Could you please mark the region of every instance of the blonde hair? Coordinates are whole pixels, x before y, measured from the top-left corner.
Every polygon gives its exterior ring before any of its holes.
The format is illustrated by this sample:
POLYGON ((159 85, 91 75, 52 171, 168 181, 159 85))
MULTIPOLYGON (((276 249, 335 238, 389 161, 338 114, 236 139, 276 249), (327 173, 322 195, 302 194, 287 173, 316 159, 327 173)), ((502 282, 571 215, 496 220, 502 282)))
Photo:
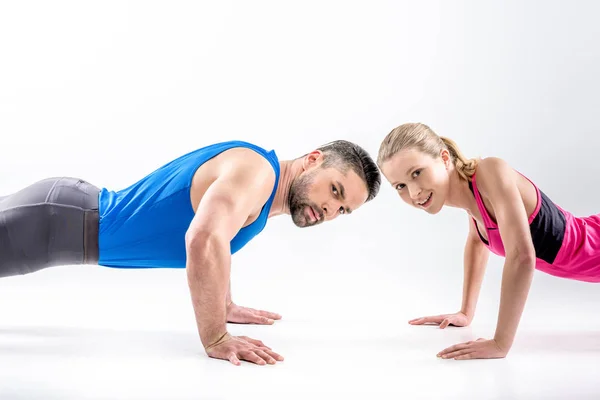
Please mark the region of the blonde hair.
POLYGON ((447 149, 460 177, 468 181, 470 181, 475 172, 479 159, 465 157, 455 142, 449 138, 439 136, 428 126, 422 123, 406 123, 395 128, 385 137, 380 146, 377 163, 381 169, 382 164, 402 150, 414 148, 435 158, 439 157, 442 149, 447 149))

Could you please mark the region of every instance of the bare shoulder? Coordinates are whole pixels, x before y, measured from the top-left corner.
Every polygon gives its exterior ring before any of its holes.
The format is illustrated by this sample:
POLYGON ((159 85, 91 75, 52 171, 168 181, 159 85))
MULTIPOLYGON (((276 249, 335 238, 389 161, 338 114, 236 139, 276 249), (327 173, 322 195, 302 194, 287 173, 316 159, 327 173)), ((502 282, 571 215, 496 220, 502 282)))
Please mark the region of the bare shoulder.
POLYGON ((516 173, 509 163, 502 159, 497 157, 486 157, 478 162, 477 167, 477 185, 481 192, 488 194, 497 190, 498 189, 506 188, 508 186, 516 184, 515 175, 516 173))
POLYGON ((517 171, 503 159, 495 157, 490 157, 480 161, 477 168, 477 179, 478 187, 484 198, 497 205, 502 203, 511 202, 523 204, 529 216, 534 211, 538 202, 538 196, 535 186, 526 178, 517 171))
POLYGON ((226 174, 232 173, 237 176, 254 176, 258 173, 258 178, 268 178, 269 174, 274 179, 275 175, 272 164, 263 155, 250 148, 237 147, 225 151, 216 157, 218 159, 219 169, 219 173, 226 174))
POLYGON ((499 172, 505 172, 512 169, 508 162, 501 158, 497 157, 487 157, 480 160, 477 165, 478 165, 477 171, 479 176, 480 173, 487 174, 493 174, 499 172))
POLYGON ((271 195, 275 181, 275 172, 272 165, 265 157, 254 150, 248 148, 236 147, 222 152, 205 163, 196 171, 192 183, 191 200, 195 210, 208 189, 218 181, 221 195, 226 195, 244 202, 250 201, 255 204, 255 209, 260 209, 271 195))
POLYGON ((219 179, 226 179, 237 189, 243 189, 247 195, 256 196, 257 201, 261 204, 268 199, 272 191, 275 180, 275 172, 272 165, 264 156, 253 150, 248 148, 236 148, 225 151, 222 155, 221 166, 219 170, 219 179))

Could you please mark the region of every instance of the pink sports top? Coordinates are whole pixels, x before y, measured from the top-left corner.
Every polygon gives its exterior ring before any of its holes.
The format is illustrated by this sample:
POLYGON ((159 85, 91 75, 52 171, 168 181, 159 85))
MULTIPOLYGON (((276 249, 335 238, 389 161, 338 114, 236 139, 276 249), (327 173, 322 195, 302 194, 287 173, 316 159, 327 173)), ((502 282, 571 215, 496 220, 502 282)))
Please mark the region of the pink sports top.
MULTIPOLYGON (((536 254, 536 269, 557 277, 589 282, 600 282, 600 214, 584 217, 577 217, 566 211, 554 203, 532 182, 527 178, 537 190, 537 204, 535 209, 528 219, 532 239, 536 254)), ((474 175, 469 185, 474 195, 485 225, 488 241, 482 236, 477 223, 473 218, 480 238, 490 251, 497 255, 505 257, 505 250, 497 225, 488 212, 477 189, 476 176, 474 175)))

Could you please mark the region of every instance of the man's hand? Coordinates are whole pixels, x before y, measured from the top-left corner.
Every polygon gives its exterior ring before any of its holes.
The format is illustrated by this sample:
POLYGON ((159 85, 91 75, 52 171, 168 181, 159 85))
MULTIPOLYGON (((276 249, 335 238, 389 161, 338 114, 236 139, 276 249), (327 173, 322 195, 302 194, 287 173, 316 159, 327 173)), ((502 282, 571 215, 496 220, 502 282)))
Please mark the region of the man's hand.
POLYGON ((275 319, 276 320, 282 319, 280 315, 275 313, 239 306, 232 302, 227 307, 227 322, 245 324, 254 324, 269 325, 273 324, 275 319))
POLYGON ((205 349, 209 357, 228 360, 233 364, 237 366, 241 364, 240 360, 248 361, 259 365, 274 364, 278 361, 284 361, 282 356, 274 352, 260 341, 244 336, 233 336, 226 334, 223 338, 205 349))

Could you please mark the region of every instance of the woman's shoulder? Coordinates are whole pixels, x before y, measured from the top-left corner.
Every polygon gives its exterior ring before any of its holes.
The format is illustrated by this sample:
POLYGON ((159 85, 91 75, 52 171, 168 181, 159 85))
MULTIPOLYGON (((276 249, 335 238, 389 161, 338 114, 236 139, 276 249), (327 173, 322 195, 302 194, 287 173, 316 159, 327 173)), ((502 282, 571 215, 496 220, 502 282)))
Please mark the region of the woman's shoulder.
POLYGON ((499 157, 493 156, 482 158, 478 159, 478 166, 477 170, 479 171, 482 169, 487 172, 492 172, 495 170, 500 170, 508 168, 508 169, 512 169, 507 161, 499 157))
POLYGON ((477 187, 482 196, 491 201, 501 201, 506 198, 516 198, 518 193, 528 209, 533 209, 537 206, 539 195, 536 184, 523 174, 511 166, 507 161, 497 157, 489 157, 479 161, 476 172, 477 176, 477 187))
POLYGON ((478 160, 476 171, 474 177, 476 177, 477 185, 480 190, 485 193, 498 190, 512 185, 516 185, 517 179, 516 172, 507 161, 499 157, 492 156, 490 157, 482 158, 478 160))

